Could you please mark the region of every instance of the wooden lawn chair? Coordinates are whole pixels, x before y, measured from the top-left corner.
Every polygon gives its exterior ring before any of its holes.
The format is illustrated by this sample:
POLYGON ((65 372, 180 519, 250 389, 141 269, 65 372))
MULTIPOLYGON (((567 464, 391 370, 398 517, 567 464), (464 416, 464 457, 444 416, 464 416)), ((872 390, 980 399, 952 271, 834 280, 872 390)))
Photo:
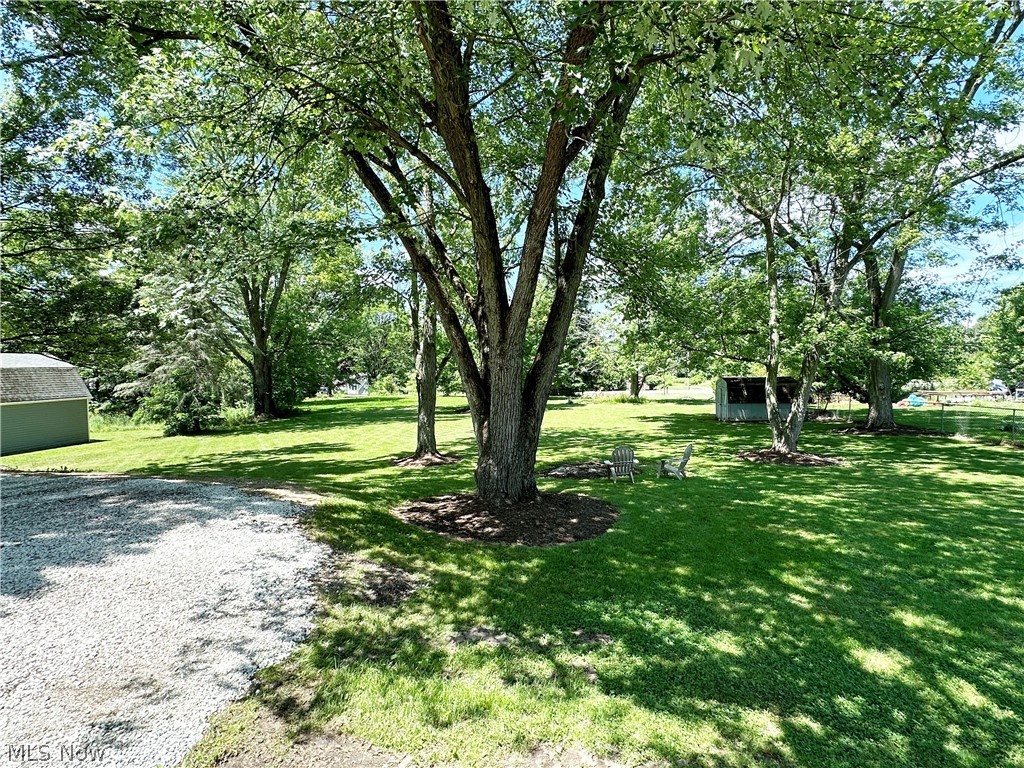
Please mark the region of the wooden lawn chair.
POLYGON ((692 453, 692 444, 688 444, 682 457, 677 457, 661 460, 657 476, 660 477, 663 473, 667 476, 674 475, 677 479, 681 480, 686 477, 686 473, 685 469, 692 453))
POLYGON ((613 451, 611 461, 605 460, 604 464, 608 466, 611 477, 615 483, 619 477, 629 477, 631 481, 635 484, 634 473, 634 467, 640 463, 635 457, 633 449, 626 446, 620 446, 613 451))

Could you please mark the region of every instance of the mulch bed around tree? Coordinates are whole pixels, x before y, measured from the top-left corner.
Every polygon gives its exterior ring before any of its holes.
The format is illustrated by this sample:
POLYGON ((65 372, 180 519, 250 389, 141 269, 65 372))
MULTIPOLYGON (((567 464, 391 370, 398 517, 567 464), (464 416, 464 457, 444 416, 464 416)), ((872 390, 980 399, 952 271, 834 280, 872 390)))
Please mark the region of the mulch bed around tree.
POLYGON ((836 434, 851 435, 887 436, 910 436, 941 435, 940 431, 926 428, 909 426, 899 426, 889 429, 869 429, 863 426, 852 426, 847 428, 836 430, 836 434))
POLYGON ((578 464, 562 465, 556 466, 540 473, 544 477, 564 479, 580 479, 609 478, 609 467, 600 461, 591 461, 578 464))
POLYGON ((458 456, 436 453, 438 454, 428 454, 419 458, 412 456, 396 459, 391 462, 393 466, 408 468, 419 468, 451 464, 459 462, 462 457, 458 456))
MULTIPOLYGON (((539 474, 543 477, 562 479, 610 479, 609 467, 601 461, 590 461, 577 464, 559 465, 546 470, 539 474)), ((633 471, 635 476, 643 473, 642 465, 636 465, 633 471)))
POLYGON ((399 518, 414 525, 459 539, 489 543, 505 543, 529 546, 548 546, 595 538, 609 529, 618 518, 618 510, 607 502, 582 495, 558 493, 542 493, 536 501, 512 505, 494 505, 470 495, 432 497, 408 503, 392 511, 399 518))
POLYGON ((777 452, 771 449, 762 449, 758 450, 749 450, 740 452, 737 456, 751 462, 784 465, 807 466, 819 467, 826 466, 837 466, 846 462, 843 458, 799 452, 787 454, 777 452))

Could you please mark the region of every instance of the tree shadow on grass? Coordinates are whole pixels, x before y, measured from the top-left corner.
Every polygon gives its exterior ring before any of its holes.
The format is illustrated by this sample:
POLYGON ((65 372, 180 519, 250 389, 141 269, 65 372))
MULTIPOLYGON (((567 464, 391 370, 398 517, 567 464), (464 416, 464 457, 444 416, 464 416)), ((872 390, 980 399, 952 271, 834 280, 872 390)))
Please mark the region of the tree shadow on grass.
MULTIPOLYGON (((693 443, 692 476, 681 482, 642 474, 635 485, 603 481, 543 480, 543 489, 588 493, 618 505, 623 515, 605 537, 564 547, 533 549, 456 542, 402 523, 387 512, 398 502, 473 489, 472 439, 445 446, 467 456, 459 465, 409 471, 389 466, 398 453, 369 457, 347 444, 333 442, 228 452, 141 467, 141 471, 210 477, 236 476, 295 482, 333 496, 312 515, 317 535, 336 547, 416 573, 426 584, 399 606, 380 607, 335 600, 316 635, 287 668, 288 680, 310 682, 314 694, 290 710, 295 725, 318 727, 334 718, 381 716, 380 734, 399 729, 418 733, 424 743, 475 737, 519 745, 573 738, 637 756, 695 765, 1011 765, 1024 750, 1024 617, 1021 485, 1024 469, 1008 451, 934 437, 863 437, 834 434, 834 424, 808 424, 801 447, 848 459, 840 468, 779 467, 744 463, 734 454, 769 442, 767 424, 721 424, 706 414, 664 413, 655 406, 628 407, 630 418, 592 427, 557 423, 542 434, 539 464, 605 459, 616 445, 631 444, 645 464, 693 443), (485 626, 513 638, 508 645, 448 644, 447 634, 485 626), (583 643, 581 636, 608 636, 609 644, 583 643)), ((389 414, 345 412, 347 401, 324 405, 324 416, 335 426, 378 423, 389 414)))
MULTIPOLYGON (((813 451, 844 454, 850 463, 838 468, 771 467, 720 458, 755 441, 765 425, 716 426, 684 416, 664 418, 661 430, 617 432, 613 441, 599 429, 560 429, 545 436, 547 450, 591 459, 596 442, 635 442, 652 453, 686 435, 717 460, 683 483, 644 478, 634 486, 603 481, 546 483, 549 487, 600 494, 623 510, 619 523, 602 539, 545 550, 477 546, 444 540, 398 523, 367 496, 367 509, 327 505, 317 511, 317 526, 336 547, 361 549, 396 566, 424 573, 431 584, 371 629, 345 627, 316 638, 311 665, 330 678, 331 701, 344 701, 375 675, 385 675, 391 686, 425 692, 411 707, 424 709, 440 678, 492 671, 516 706, 549 707, 563 734, 588 718, 588 704, 597 693, 621 703, 587 726, 596 743, 614 744, 639 716, 652 726, 624 739, 639 755, 704 765, 1009 765, 1024 746, 1020 723, 1024 707, 1021 501, 1006 451, 924 438, 856 441, 810 426, 805 439, 813 451), (463 628, 491 626, 515 639, 512 645, 437 653, 437 627, 463 628), (398 649, 400 664, 360 659, 397 620, 419 639, 398 649), (356 666, 333 678, 323 662, 339 656, 356 666), (579 631, 611 638, 608 645, 580 644, 579 631), (594 670, 593 685, 582 670, 594 670)), ((484 726, 495 713, 463 714, 462 727, 484 726)), ((400 482, 399 493, 429 494, 429 485, 400 482)), ((421 712, 419 726, 445 730, 421 712)), ((316 718, 341 714, 326 703, 316 718)))
MULTIPOLYGON (((445 492, 463 492, 472 490, 472 461, 468 460, 455 465, 442 465, 411 470, 396 469, 392 462, 402 456, 401 452, 369 458, 345 458, 351 451, 342 443, 311 443, 299 445, 201 455, 189 460, 174 463, 164 462, 141 465, 133 472, 193 477, 200 479, 243 478, 270 482, 295 483, 335 498, 365 505, 392 506, 402 500, 445 492)), ((470 447, 463 441, 451 441, 452 449, 461 453, 470 447)))

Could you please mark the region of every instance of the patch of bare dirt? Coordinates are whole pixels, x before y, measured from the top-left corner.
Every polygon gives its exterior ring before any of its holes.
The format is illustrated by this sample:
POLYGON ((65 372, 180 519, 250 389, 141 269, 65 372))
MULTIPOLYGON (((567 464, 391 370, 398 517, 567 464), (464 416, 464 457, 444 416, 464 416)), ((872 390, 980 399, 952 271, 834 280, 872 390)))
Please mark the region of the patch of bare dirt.
POLYGON ((393 466, 405 468, 421 468, 453 464, 461 461, 461 456, 450 455, 438 453, 434 453, 419 457, 410 456, 396 459, 391 462, 393 466))
POLYGON ((303 507, 313 507, 326 500, 327 497, 294 484, 277 481, 272 486, 256 481, 245 479, 218 480, 247 491, 252 491, 273 499, 281 501, 288 501, 303 507))
POLYGON ((489 543, 505 543, 529 546, 544 546, 569 543, 594 538, 603 534, 618 519, 618 510, 607 502, 582 495, 544 493, 535 501, 511 505, 494 505, 474 496, 467 495, 432 497, 408 503, 394 510, 394 515, 407 522, 457 539, 489 543))
POLYGON ((806 421, 823 422, 844 422, 848 421, 848 417, 844 414, 835 412, 823 412, 816 411, 806 414, 806 421))
POLYGON ((585 645, 597 645, 602 646, 611 644, 613 642, 612 637, 604 633, 594 633, 588 632, 581 628, 577 628, 573 633, 575 640, 579 643, 585 645))
MULTIPOLYGON (((261 708, 252 721, 247 723, 243 731, 232 738, 233 743, 217 755, 216 764, 219 768, 354 768, 406 768, 414 763, 409 755, 380 748, 347 735, 318 731, 296 730, 293 725, 267 708, 261 708)), ((210 763, 198 755, 187 758, 180 768, 197 768, 210 763)))
POLYGON ((512 637, 493 628, 482 626, 477 626, 452 634, 448 641, 453 645, 484 643, 492 647, 507 647, 513 643, 512 637))
POLYGON ((377 562, 351 554, 337 555, 333 561, 325 566, 318 579, 318 587, 325 592, 347 594, 362 602, 377 606, 392 606, 397 605, 423 586, 423 578, 392 565, 377 562))
MULTIPOLYGON (((503 768, 623 768, 623 764, 613 759, 596 756, 582 749, 573 747, 567 748, 558 745, 542 744, 526 755, 512 757, 502 762, 503 768)), ((644 763, 636 768, 668 768, 669 764, 663 761, 644 763)))
POLYGON ((781 465, 807 466, 812 467, 837 466, 846 463, 844 458, 800 452, 794 453, 783 453, 768 449, 760 449, 758 450, 749 450, 740 452, 737 456, 751 462, 781 465))

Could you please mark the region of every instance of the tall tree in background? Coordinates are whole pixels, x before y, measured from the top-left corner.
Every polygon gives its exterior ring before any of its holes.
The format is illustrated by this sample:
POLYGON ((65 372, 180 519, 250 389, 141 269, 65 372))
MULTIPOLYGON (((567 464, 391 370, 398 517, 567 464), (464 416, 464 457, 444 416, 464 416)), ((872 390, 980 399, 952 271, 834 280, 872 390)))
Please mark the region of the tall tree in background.
POLYGON ((165 316, 173 316, 186 306, 213 329, 224 347, 250 373, 253 411, 256 417, 280 417, 295 401, 280 397, 274 383, 279 365, 297 341, 298 328, 283 317, 286 295, 295 289, 300 272, 308 274, 315 266, 329 259, 338 270, 348 257, 348 270, 355 271, 357 257, 346 243, 342 219, 327 193, 332 178, 314 153, 292 157, 286 167, 277 166, 258 154, 239 152, 219 135, 193 130, 179 140, 174 148, 180 171, 171 179, 175 190, 164 208, 153 211, 154 224, 142 244, 153 264, 147 279, 150 297, 162 296, 165 316))
POLYGON ((0 347, 9 352, 45 352, 76 363, 103 394, 120 380, 120 370, 135 351, 149 320, 134 311, 134 274, 115 268, 132 225, 131 209, 145 199, 146 159, 135 156, 119 128, 122 118, 115 102, 127 70, 98 70, 76 53, 83 49, 82 38, 56 18, 49 30, 62 41, 59 49, 36 48, 27 30, 42 17, 25 4, 7 3, 0 11, 4 80, 0 142, 0 269, 3 285, 0 309, 0 347))
MULTIPOLYGON (((906 281, 890 308, 886 340, 889 350, 888 359, 895 381, 908 382, 915 380, 932 381, 956 374, 963 357, 966 330, 963 325, 962 297, 955 292, 920 279, 906 281)), ((878 354, 873 311, 863 276, 858 274, 853 282, 851 294, 844 312, 843 323, 837 325, 835 342, 824 359, 819 379, 827 392, 843 392, 867 403, 870 383, 871 360, 878 354)), ((900 397, 905 393, 894 389, 893 397, 900 397)))
POLYGON ((439 373, 450 359, 450 354, 438 361, 438 333, 437 312, 421 278, 409 265, 407 254, 381 253, 376 260, 377 281, 385 286, 403 303, 408 315, 413 368, 417 398, 416 445, 414 452, 405 462, 411 465, 450 463, 456 459, 438 451, 436 432, 436 409, 439 373))
POLYGON ((1020 120, 1020 65, 1012 57, 1021 18, 1020 2, 901 5, 858 3, 842 9, 823 3, 818 23, 780 41, 750 69, 736 72, 711 98, 701 115, 706 125, 695 141, 684 136, 682 152, 716 181, 720 199, 757 226, 751 237, 761 245, 768 304, 767 390, 775 451, 795 452, 816 370, 832 339, 831 327, 840 321, 849 276, 863 266, 872 303, 876 353, 871 358, 872 426, 891 424, 891 394, 885 345, 885 315, 896 296, 906 261, 922 229, 954 225, 960 217, 955 197, 958 190, 971 181, 992 179, 1024 158, 1024 148, 1001 148, 998 131, 1020 120), (799 350, 798 390, 789 414, 783 419, 772 393, 785 356, 799 350), (783 286, 805 286, 806 316, 795 332, 783 330, 783 286), (952 29, 963 45, 948 44, 952 29))
POLYGON ((991 378, 999 378, 1012 388, 1016 386, 1018 394, 1024 384, 1024 283, 1000 291, 996 305, 992 312, 980 319, 978 329, 981 351, 985 361, 983 378, 973 384, 987 387, 991 378))
POLYGON ((965 195, 965 187, 980 185, 1010 205, 1019 205, 1024 144, 1005 146, 1004 132, 1019 125, 1024 116, 1020 94, 1024 87, 1024 71, 1020 58, 1020 32, 1024 16, 1024 5, 1018 0, 995 3, 941 7, 929 45, 905 72, 873 75, 871 82, 878 83, 861 108, 868 112, 873 131, 857 149, 864 171, 863 185, 868 195, 881 198, 861 223, 864 233, 860 250, 872 313, 872 354, 869 365, 868 428, 893 429, 890 329, 893 309, 908 262, 922 238, 960 223, 956 220, 969 213, 974 191, 965 195), (956 45, 946 44, 946 32, 956 29, 956 45))

